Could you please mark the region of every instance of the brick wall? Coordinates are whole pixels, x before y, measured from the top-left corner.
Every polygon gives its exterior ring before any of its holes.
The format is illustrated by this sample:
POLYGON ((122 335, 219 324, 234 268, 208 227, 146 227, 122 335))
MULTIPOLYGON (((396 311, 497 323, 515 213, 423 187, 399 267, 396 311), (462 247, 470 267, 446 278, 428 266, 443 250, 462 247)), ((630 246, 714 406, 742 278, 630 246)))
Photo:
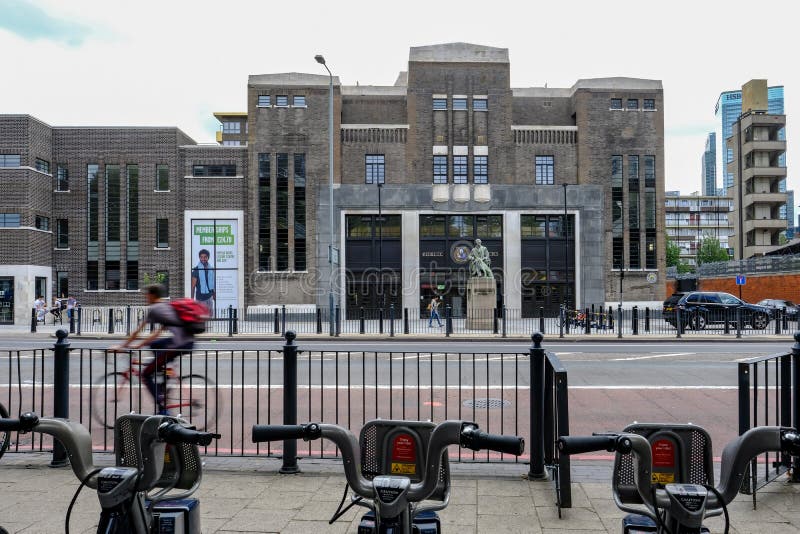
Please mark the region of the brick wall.
MULTIPOLYGON (((780 273, 768 275, 756 276, 747 275, 746 283, 742 288, 742 299, 748 302, 754 303, 766 298, 790 300, 794 302, 800 302, 800 274, 788 273, 780 273)), ((698 291, 713 291, 726 292, 738 296, 740 287, 735 284, 735 277, 727 278, 711 278, 698 280, 698 291)), ((666 294, 671 296, 675 291, 675 281, 671 280, 666 283, 666 294)))

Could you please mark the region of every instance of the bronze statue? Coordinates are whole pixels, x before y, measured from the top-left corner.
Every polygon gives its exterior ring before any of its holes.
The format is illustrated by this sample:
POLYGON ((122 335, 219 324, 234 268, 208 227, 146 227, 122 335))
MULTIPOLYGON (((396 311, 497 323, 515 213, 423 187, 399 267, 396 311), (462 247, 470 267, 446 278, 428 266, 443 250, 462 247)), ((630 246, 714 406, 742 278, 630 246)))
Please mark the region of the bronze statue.
POLYGON ((470 252, 468 257, 470 262, 469 268, 470 270, 470 277, 487 278, 493 279, 494 277, 490 267, 491 261, 488 249, 482 245, 480 239, 476 239, 474 248, 470 252))

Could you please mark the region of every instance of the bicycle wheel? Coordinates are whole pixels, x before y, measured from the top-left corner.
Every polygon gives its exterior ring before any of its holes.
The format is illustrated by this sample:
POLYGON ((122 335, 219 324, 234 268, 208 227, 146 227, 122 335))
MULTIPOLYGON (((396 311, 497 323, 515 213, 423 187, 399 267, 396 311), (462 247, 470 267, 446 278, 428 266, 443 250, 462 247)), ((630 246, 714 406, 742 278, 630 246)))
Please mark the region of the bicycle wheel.
MULTIPOLYGON (((0 457, 1 459, 4 453, 10 446, 11 431, 2 431, 0 434, 0 457)), ((9 414, 4 405, 0 403, 0 418, 8 418, 9 414)))
POLYGON ((108 429, 113 429, 115 421, 119 416, 128 414, 133 412, 142 413, 142 402, 152 402, 151 396, 145 388, 141 387, 137 377, 130 377, 124 372, 112 372, 100 377, 94 384, 92 390, 92 416, 99 425, 108 429))
POLYGON ((222 400, 213 381, 200 374, 182 375, 178 380, 177 387, 173 386, 168 388, 166 406, 169 412, 182 417, 195 426, 199 430, 207 430, 215 428, 216 421, 221 409, 222 400))

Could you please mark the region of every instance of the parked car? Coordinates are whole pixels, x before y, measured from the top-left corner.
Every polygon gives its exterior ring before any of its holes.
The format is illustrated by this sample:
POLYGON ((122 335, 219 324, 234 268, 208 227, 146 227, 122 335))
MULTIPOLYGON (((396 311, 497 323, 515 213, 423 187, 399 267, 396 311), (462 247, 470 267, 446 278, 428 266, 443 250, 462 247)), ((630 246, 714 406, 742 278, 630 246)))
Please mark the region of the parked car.
POLYGON ((704 330, 708 324, 725 324, 726 321, 735 328, 737 313, 736 309, 740 310, 743 324, 758 330, 765 330, 774 315, 773 309, 765 306, 747 303, 728 293, 718 292, 688 292, 674 300, 675 294, 664 302, 663 314, 664 320, 675 328, 677 324, 677 311, 680 311, 681 322, 686 327, 696 330, 704 330))
POLYGON ((788 320, 796 321, 798 317, 798 305, 789 300, 777 299, 764 299, 756 303, 759 305, 780 310, 785 310, 786 316, 788 320))

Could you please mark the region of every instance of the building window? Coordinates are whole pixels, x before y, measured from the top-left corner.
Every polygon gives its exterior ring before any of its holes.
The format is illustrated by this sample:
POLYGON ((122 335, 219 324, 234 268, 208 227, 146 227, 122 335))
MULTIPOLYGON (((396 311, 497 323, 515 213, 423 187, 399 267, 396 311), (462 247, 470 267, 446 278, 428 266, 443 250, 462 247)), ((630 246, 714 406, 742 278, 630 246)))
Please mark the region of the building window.
POLYGON ((39 158, 35 158, 35 166, 36 170, 45 173, 49 174, 50 172, 50 165, 48 161, 39 158))
POLYGON ((639 187, 639 156, 628 156, 628 180, 629 190, 634 191, 638 191, 639 187))
POLYGON ((453 184, 464 184, 468 183, 468 160, 467 156, 462 155, 458 156, 453 156, 453 184))
POLYGON ((21 223, 21 218, 20 214, 10 213, 0 213, 0 227, 20 227, 21 223))
POLYGON ((126 290, 139 290, 139 268, 138 261, 133 261, 129 259, 126 263, 126 290))
POLYGON ((554 156, 535 156, 535 183, 538 185, 554 185, 554 156))
POLYGON ((276 192, 277 196, 276 203, 276 243, 277 247, 276 268, 277 271, 287 271, 289 268, 289 181, 288 154, 284 153, 279 153, 276 157, 276 192))
POLYGON ((465 98, 453 98, 453 110, 467 110, 467 99, 465 98))
POLYGON ((306 166, 305 154, 294 154, 294 271, 303 271, 307 270, 306 255, 306 166))
POLYGON ((56 248, 60 248, 65 249, 69 247, 69 230, 68 219, 56 219, 56 248))
MULTIPOLYGON (((97 243, 99 236, 99 187, 98 178, 99 166, 95 164, 89 164, 87 168, 88 207, 87 219, 88 225, 89 253, 92 254, 92 243, 94 243, 95 250, 94 253, 96 254, 97 243)), ((95 257, 89 259, 98 259, 95 257)))
POLYGON ((433 157, 433 184, 448 184, 448 165, 447 156, 441 155, 437 155, 433 157))
POLYGON ((296 95, 294 96, 293 97, 293 107, 306 107, 306 100, 305 96, 301 95, 296 95))
POLYGON ((434 98, 433 101, 433 110, 446 110, 447 108, 447 99, 443 98, 434 98))
POLYGON ((623 173, 622 156, 614 155, 611 159, 611 179, 612 187, 622 187, 623 173))
POLYGON ((656 225, 656 210, 655 191, 650 190, 645 192, 645 229, 655 231, 656 225))
POLYGON ((116 291, 121 289, 121 273, 120 266, 121 264, 119 260, 105 261, 105 290, 112 290, 116 291))
POLYGON ((610 101, 610 109, 614 110, 618 110, 622 109, 622 99, 616 98, 612 98, 610 101))
POLYGON ((271 208, 270 204, 271 184, 271 163, 270 154, 266 153, 258 153, 258 190, 259 228, 258 233, 259 245, 258 268, 262 271, 267 271, 271 270, 271 208))
POLYGON ((640 247, 638 231, 631 231, 629 237, 629 269, 641 269, 640 251, 640 247))
POLYGON ((639 226, 639 191, 629 191, 628 204, 628 218, 629 228, 632 230, 638 230, 639 226))
POLYGON ((225 165, 193 165, 193 176, 198 177, 229 177, 236 176, 236 165, 227 164, 225 165))
POLYGON ((21 166, 21 156, 18 154, 0 154, 0 167, 17 167, 21 166))
POLYGON ((624 260, 624 242, 622 237, 614 237, 612 241, 612 269, 622 269, 624 260))
POLYGON ((156 219, 156 248, 169 248, 169 228, 168 219, 156 219))
POLYGON ((86 288, 89 290, 97 290, 99 286, 99 265, 98 261, 94 260, 87 261, 87 266, 86 270, 87 274, 87 279, 86 288))
POLYGON ((69 191, 69 175, 67 166, 58 165, 57 170, 56 191, 69 191))
POLYGON ((473 156, 473 180, 475 184, 488 184, 488 156, 473 156))
POLYGON ((238 140, 223 140, 222 142, 222 146, 244 146, 242 142, 238 140))
POLYGON ((157 191, 170 191, 169 166, 165 164, 157 165, 156 188, 157 191))
POLYGON ((627 109, 630 110, 638 110, 639 105, 638 103, 638 99, 628 99, 627 102, 627 109))
POLYGON ((643 109, 646 110, 655 110, 655 100, 653 99, 644 99, 643 102, 643 109))
POLYGON ((170 284, 169 271, 160 270, 156 272, 156 279, 161 280, 160 285, 163 286, 166 296, 169 297, 170 293, 170 284))
POLYGON ((259 95, 258 98, 257 103, 257 107, 269 107, 271 106, 271 102, 270 95, 259 95))
POLYGON ((382 154, 367 154, 365 157, 365 180, 366 184, 381 184, 385 183, 385 156, 382 154))
POLYGON ((277 95, 276 98, 276 106, 279 107, 288 107, 288 95, 277 95))
POLYGON ((623 192, 621 187, 612 187, 612 234, 616 237, 621 237, 623 229, 623 192))
MULTIPOLYGON (((121 238, 121 188, 120 169, 118 165, 106 165, 106 178, 105 182, 106 196, 106 249, 108 255, 109 242, 116 242, 116 254, 119 255, 119 242, 121 238)), ((119 259, 118 255, 117 257, 112 259, 119 259)))
POLYGON ((49 223, 50 219, 47 217, 36 215, 35 218, 35 228, 40 230, 49 231, 50 229, 49 223))
POLYGON ((655 156, 644 156, 644 169, 645 187, 655 187, 656 176, 655 161, 655 156))
POLYGON ((480 111, 484 111, 488 110, 488 100, 486 99, 480 98, 482 99, 473 99, 473 110, 480 111))
POLYGON ((138 194, 139 170, 138 165, 128 165, 126 169, 127 173, 127 235, 128 241, 127 245, 126 280, 125 288, 129 290, 137 290, 139 286, 138 281, 138 271, 139 245, 138 241, 139 219, 139 192, 138 194))
POLYGON ((57 296, 60 298, 66 298, 70 296, 69 290, 68 277, 68 271, 58 271, 56 279, 56 286, 57 296))
POLYGON ((656 252, 656 239, 655 230, 646 230, 645 241, 645 269, 657 269, 656 252))
POLYGON ((241 122, 235 121, 227 121, 222 123, 222 130, 223 134, 241 134, 241 122))

